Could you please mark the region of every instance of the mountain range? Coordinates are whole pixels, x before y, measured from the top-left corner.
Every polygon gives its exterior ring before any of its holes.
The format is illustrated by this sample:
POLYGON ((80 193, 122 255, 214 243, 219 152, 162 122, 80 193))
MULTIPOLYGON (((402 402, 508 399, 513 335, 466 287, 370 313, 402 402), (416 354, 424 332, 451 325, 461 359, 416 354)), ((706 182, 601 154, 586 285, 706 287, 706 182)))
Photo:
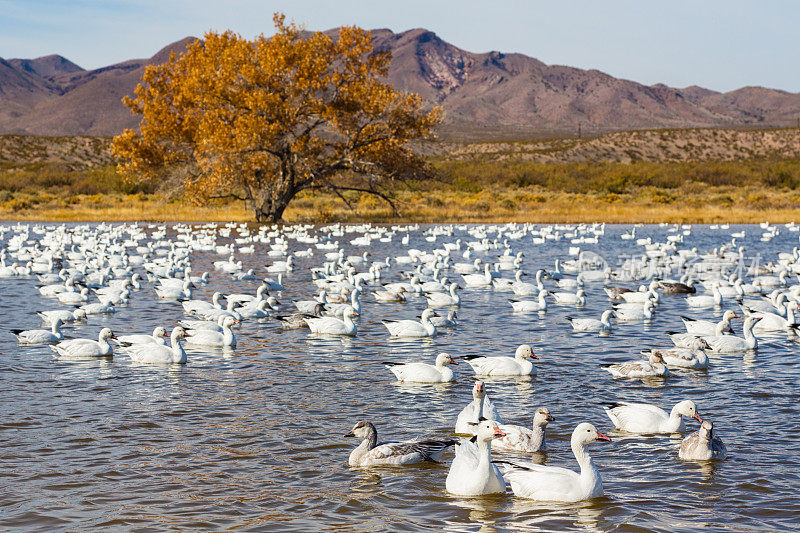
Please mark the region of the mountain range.
MULTIPOLYGON (((398 33, 385 29, 372 30, 376 48, 391 50, 393 57, 388 77, 397 89, 419 93, 430 105, 442 105, 447 115, 441 132, 445 138, 468 140, 575 135, 580 127, 584 134, 636 129, 716 127, 767 127, 796 126, 800 120, 800 94, 760 87, 745 87, 724 93, 698 87, 674 88, 662 84, 648 85, 614 77, 599 71, 547 64, 523 54, 494 52, 470 53, 444 41, 432 32, 421 28, 398 33)), ((132 94, 147 65, 165 62, 171 51, 181 52, 194 38, 188 37, 165 47, 149 59, 135 59, 88 71, 61 56, 51 55, 34 59, 0 59, 0 132, 42 135, 113 135, 139 122, 121 103, 122 96, 132 94)), ((336 38, 338 29, 326 32, 336 38)))

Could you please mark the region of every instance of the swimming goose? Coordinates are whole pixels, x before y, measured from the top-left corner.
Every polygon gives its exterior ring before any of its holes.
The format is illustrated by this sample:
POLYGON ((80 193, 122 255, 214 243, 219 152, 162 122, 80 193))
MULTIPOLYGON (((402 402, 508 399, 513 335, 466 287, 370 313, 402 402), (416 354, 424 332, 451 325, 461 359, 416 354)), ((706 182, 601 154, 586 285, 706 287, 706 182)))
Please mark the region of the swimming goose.
POLYGON ((704 320, 681 316, 686 328, 687 333, 700 336, 716 336, 717 327, 719 323, 723 323, 722 332, 733 332, 730 322, 733 318, 742 318, 731 310, 726 310, 723 314, 721 321, 719 322, 715 322, 708 320, 704 320))
POLYGON ((658 353, 651 353, 647 361, 631 361, 623 363, 601 364, 601 367, 605 368, 615 378, 631 378, 654 377, 662 376, 665 377, 669 375, 669 371, 664 362, 662 356, 658 353))
POLYGON ((491 441, 506 435, 490 421, 481 421, 477 427, 475 441, 463 439, 458 443, 446 480, 446 489, 449 493, 461 496, 478 496, 488 494, 505 493, 506 489, 505 482, 498 468, 491 462, 491 441))
POLYGON ((712 352, 719 353, 729 353, 744 352, 750 350, 754 350, 758 348, 758 343, 756 338, 753 334, 753 327, 762 319, 759 316, 751 315, 745 319, 743 327, 743 338, 732 335, 723 335, 712 337, 703 337, 709 345, 712 352))
POLYGON ((369 466, 393 466, 415 464, 427 461, 439 462, 443 452, 449 447, 455 445, 457 441, 453 439, 439 439, 421 438, 410 441, 377 443, 377 431, 374 425, 366 420, 362 420, 357 423, 350 432, 343 436, 348 437, 355 437, 363 440, 361 444, 352 451, 348 461, 350 466, 360 467, 369 466))
POLYGON ((526 283, 518 280, 512 285, 512 289, 515 294, 519 296, 530 296, 536 294, 545 289, 542 279, 544 275, 544 271, 540 269, 536 273, 536 283, 526 283))
POLYGON ((512 376, 535 375, 536 370, 530 359, 539 359, 533 352, 530 345, 523 344, 516 349, 514 357, 502 356, 490 356, 466 355, 461 357, 467 361, 478 376, 512 376))
POLYGON ((407 298, 403 295, 406 291, 402 286, 396 291, 385 290, 372 292, 377 302, 382 302, 386 303, 395 302, 405 302, 407 298))
POLYGON ((237 343, 236 338, 230 327, 238 321, 230 316, 225 316, 221 321, 222 332, 215 331, 207 329, 197 330, 192 331, 190 335, 187 335, 186 344, 221 347, 235 347, 237 343))
POLYGON ((273 317, 281 322, 284 329, 299 329, 308 327, 308 325, 304 319, 309 318, 321 318, 326 307, 323 304, 319 303, 315 306, 313 314, 303 313, 295 313, 288 315, 281 315, 273 317))
POLYGON ((458 364, 450 354, 442 352, 436 358, 434 365, 427 364, 422 362, 402 363, 386 362, 382 363, 390 369, 400 382, 435 383, 449 382, 454 381, 454 372, 447 366, 458 364))
POLYGON ((63 310, 44 311, 36 313, 45 323, 52 324, 56 319, 60 319, 64 323, 72 322, 80 320, 85 320, 87 317, 85 311, 79 308, 73 311, 63 310))
POLYGON ((182 306, 185 312, 189 314, 197 314, 198 312, 213 309, 223 309, 219 301, 222 296, 220 292, 215 292, 212 296, 212 302, 210 303, 203 300, 191 300, 182 302, 182 306))
POLYGON ((497 427, 506 435, 493 441, 494 450, 511 452, 532 453, 546 450, 546 427, 548 423, 555 420, 548 409, 544 407, 539 407, 534 415, 532 429, 521 426, 509 424, 502 424, 497 427))
POLYGON ((674 406, 670 413, 656 406, 642 403, 616 402, 604 403, 604 410, 616 428, 629 433, 644 434, 662 434, 683 433, 685 429, 684 417, 694 418, 703 423, 693 401, 689 400, 683 400, 674 406))
POLYGON ((643 350, 642 353, 649 356, 650 353, 656 352, 660 354, 668 367, 675 367, 693 369, 698 370, 707 368, 709 360, 705 349, 711 349, 706 339, 697 337, 694 340, 689 348, 684 348, 676 347, 671 349, 649 350, 643 350))
POLYGON ((105 357, 113 355, 113 348, 106 340, 116 338, 109 328, 104 328, 100 331, 98 341, 87 339, 72 339, 62 341, 55 345, 51 345, 51 349, 63 357, 105 357))
POLYGON ((485 266, 483 274, 471 274, 461 275, 465 283, 468 287, 482 287, 491 286, 493 278, 488 262, 485 266))
POLYGON ((59 331, 62 324, 61 318, 56 318, 51 327, 51 330, 36 329, 32 330, 12 329, 10 332, 16 336, 19 344, 40 344, 58 342, 64 339, 63 334, 59 331))
POLYGON ((768 313, 756 311, 752 311, 744 306, 743 308, 748 315, 754 315, 761 318, 754 327, 755 330, 764 331, 786 331, 796 324, 794 312, 798 309, 798 303, 795 301, 791 301, 786 304, 786 315, 785 317, 775 313, 768 313))
POLYGON ((718 307, 723 305, 723 299, 719 289, 719 285, 717 282, 713 287, 713 295, 702 295, 690 296, 686 298, 686 303, 691 307, 711 307, 716 306, 718 307))
POLYGON ((641 304, 636 303, 634 307, 615 307, 615 314, 618 321, 627 321, 648 320, 652 318, 653 314, 653 303, 650 299, 641 304))
POLYGON ((474 434, 477 423, 483 418, 497 423, 502 425, 502 421, 498 412, 492 401, 488 397, 485 391, 485 384, 481 381, 476 381, 473 390, 473 401, 468 404, 458 415, 454 431, 458 434, 474 434))
POLYGON ((430 318, 431 323, 438 329, 444 327, 452 328, 457 326, 457 313, 455 309, 451 309, 446 317, 440 316, 435 315, 430 318))
POLYGON ((545 290, 543 290, 538 292, 538 301, 509 299, 512 307, 515 312, 533 312, 546 311, 547 307, 546 297, 550 294, 545 290))
POLYGON ((155 344, 166 345, 166 329, 162 326, 157 326, 153 331, 152 335, 137 334, 117 336, 117 342, 121 345, 146 344, 155 344))
POLYGON ((187 299, 192 297, 192 282, 187 278, 181 287, 167 286, 159 286, 154 288, 158 298, 161 299, 177 300, 182 299, 187 299))
POLYGON ((613 318, 616 319, 616 313, 612 310, 605 310, 601 316, 600 320, 589 318, 580 318, 580 319, 567 316, 565 320, 569 321, 575 331, 597 332, 598 331, 610 331, 614 325, 609 321, 613 318))
POLYGON ((77 305, 82 303, 88 301, 89 297, 89 292, 88 288, 82 288, 80 292, 63 292, 58 294, 57 296, 60 302, 64 304, 68 304, 77 305))
POLYGON ((352 317, 358 314, 351 308, 347 308, 344 312, 342 321, 335 317, 309 318, 303 318, 312 333, 335 335, 354 336, 357 334, 357 325, 352 321, 352 317))
POLYGON ((312 313, 317 304, 327 304, 327 292, 325 289, 321 289, 316 299, 312 300, 298 300, 293 302, 295 306, 300 313, 312 313))
POLYGON ((557 303, 563 305, 584 305, 586 300, 585 297, 585 292, 583 288, 579 288, 576 293, 564 292, 555 292, 551 294, 557 303))
POLYGON ((431 293, 426 295, 428 301, 428 305, 432 307, 451 306, 459 306, 461 303, 461 296, 456 293, 456 292, 459 287, 456 283, 452 283, 449 290, 449 294, 438 292, 431 293))
POLYGON ((393 337, 431 337, 437 334, 436 326, 434 326, 430 320, 432 316, 438 316, 432 309, 428 308, 423 311, 420 321, 408 320, 383 320, 381 321, 393 337))
POLYGON ((602 496, 603 492, 602 478, 586 449, 588 444, 599 441, 611 442, 610 438, 600 432, 590 423, 581 423, 574 430, 571 439, 572 451, 580 467, 580 473, 564 468, 540 465, 534 463, 517 461, 503 461, 505 479, 510 483, 514 496, 541 501, 575 502, 602 496))
POLYGON ((681 443, 678 455, 680 459, 687 460, 701 461, 715 459, 725 459, 727 455, 727 449, 723 442, 713 434, 713 425, 710 420, 703 421, 699 430, 692 433, 683 439, 681 443))
POLYGON ((173 329, 171 336, 171 346, 169 347, 163 344, 154 342, 135 344, 123 348, 134 362, 145 364, 185 364, 187 360, 186 354, 180 342, 180 340, 185 338, 185 332, 182 327, 178 326, 173 329))

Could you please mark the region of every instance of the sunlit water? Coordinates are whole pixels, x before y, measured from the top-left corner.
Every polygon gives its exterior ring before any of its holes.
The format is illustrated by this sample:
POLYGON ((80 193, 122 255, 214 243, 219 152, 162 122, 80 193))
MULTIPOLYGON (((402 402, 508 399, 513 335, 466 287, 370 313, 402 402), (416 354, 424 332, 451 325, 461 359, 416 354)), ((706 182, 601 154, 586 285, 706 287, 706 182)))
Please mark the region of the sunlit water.
MULTIPOLYGON (((652 321, 620 325, 610 336, 573 333, 564 316, 597 316, 611 305, 600 283, 587 283, 588 303, 582 308, 550 306, 546 314, 513 314, 505 291, 464 289, 458 327, 429 340, 392 341, 379 319, 414 317, 426 306, 419 295, 402 304, 379 304, 366 294, 357 338, 318 338, 303 330, 283 332, 276 320, 247 321, 236 331, 240 346, 231 352, 188 349, 189 363, 173 367, 138 366, 122 353, 112 359, 81 362, 56 360, 48 346, 18 347, 10 334, 0 334, 2 401, 0 425, 0 528, 51 531, 101 527, 123 530, 182 530, 309 531, 322 529, 407 531, 422 530, 467 531, 558 530, 696 531, 700 529, 759 531, 795 528, 800 507, 797 344, 785 334, 761 338, 757 353, 713 357, 709 371, 675 371, 669 379, 652 382, 612 380, 598 363, 638 357, 641 348, 671 345, 664 331, 683 329, 679 315, 720 317, 722 309, 690 311, 680 296, 664 296, 652 321), (375 422, 381 439, 408 439, 423 433, 450 435, 457 413, 471 400, 472 372, 464 362, 456 367, 457 383, 438 386, 398 386, 381 361, 431 360, 439 350, 459 354, 512 354, 519 343, 531 343, 540 358, 535 379, 490 381, 487 390, 507 422, 528 426, 536 407, 547 405, 557 420, 549 426, 546 464, 577 468, 568 443, 574 425, 587 420, 612 436, 614 443, 596 443, 589 448, 603 476, 606 497, 571 505, 533 503, 507 495, 482 498, 455 498, 444 491, 450 451, 444 463, 391 469, 352 469, 346 461, 357 441, 342 437, 362 417, 375 422), (676 457, 680 440, 668 437, 624 437, 616 433, 598 403, 605 400, 643 401, 669 408, 684 398, 694 399, 729 448, 729 458, 715 463, 683 462, 676 457)), ((158 302, 147 284, 113 315, 63 329, 71 337, 95 337, 102 325, 118 334, 150 332, 157 325, 171 326, 184 317, 179 303, 158 302)), ((39 327, 34 310, 60 308, 56 300, 40 298, 34 278, 0 279, 0 316, 5 327, 39 327)), ((524 269, 552 268, 554 257, 567 258, 568 240, 534 246, 528 236, 511 245, 526 254, 524 269)), ((320 252, 299 260, 279 298, 288 310, 292 299, 314 295, 308 268, 324 261, 320 252)), ((749 225, 744 242, 748 258, 759 252, 767 262, 797 244, 797 234, 784 231, 769 243, 758 242, 759 228, 749 225)), ((619 256, 643 251, 633 242, 618 239, 630 227, 608 226, 600 244, 580 246, 600 253, 616 267, 619 256)), ((682 246, 710 249, 730 240, 731 231, 695 226, 682 246)), ((210 284, 196 292, 207 299, 213 291, 254 292, 259 282, 235 282, 226 274, 214 273, 210 284)), ((402 250, 399 234, 391 244, 374 242, 369 248, 375 260, 402 250)), ((199 251, 193 255, 193 271, 211 270, 217 254, 199 251)), ((255 255, 238 257, 256 269, 270 262, 259 243, 255 255)), ((638 235, 664 240, 666 227, 639 227, 638 235)), ((409 246, 429 251, 443 242, 429 243, 416 231, 409 246)), ((400 264, 384 275, 383 281, 399 279, 400 264)), ((472 239, 459 229, 449 241, 472 239)), ((361 253, 363 248, 346 245, 346 253, 361 253)), ((292 242, 291 251, 309 246, 292 242)))

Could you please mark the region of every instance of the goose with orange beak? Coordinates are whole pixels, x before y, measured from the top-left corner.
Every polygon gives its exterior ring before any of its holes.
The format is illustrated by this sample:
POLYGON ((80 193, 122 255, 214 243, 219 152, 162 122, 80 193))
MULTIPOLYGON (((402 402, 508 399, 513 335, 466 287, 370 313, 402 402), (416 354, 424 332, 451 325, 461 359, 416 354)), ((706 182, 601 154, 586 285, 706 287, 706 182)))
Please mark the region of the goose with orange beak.
POLYGON ((476 496, 506 492, 506 484, 498 468, 491 460, 491 443, 493 439, 505 437, 505 433, 495 426, 494 422, 484 419, 477 423, 476 436, 469 439, 462 439, 456 447, 455 455, 446 479, 446 489, 449 493, 461 496, 476 496))

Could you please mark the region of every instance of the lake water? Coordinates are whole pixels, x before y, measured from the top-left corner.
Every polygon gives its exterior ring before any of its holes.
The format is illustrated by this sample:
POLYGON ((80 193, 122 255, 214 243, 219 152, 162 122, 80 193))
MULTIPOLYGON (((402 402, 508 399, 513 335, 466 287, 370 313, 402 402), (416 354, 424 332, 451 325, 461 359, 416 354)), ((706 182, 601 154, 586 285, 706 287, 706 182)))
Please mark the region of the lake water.
MULTIPOLYGON (((550 305, 546 314, 514 314, 507 300, 511 294, 487 289, 465 289, 457 327, 429 340, 390 340, 382 318, 413 318, 425 308, 425 299, 414 295, 404 304, 378 304, 366 293, 355 339, 319 338, 305 330, 283 331, 275 320, 246 321, 236 330, 239 346, 228 352, 189 348, 187 365, 167 367, 136 365, 121 351, 112 359, 73 362, 56 359, 48 346, 18 346, 10 333, 0 334, 0 383, 2 387, 0 430, 0 530, 75 531, 90 528, 137 531, 190 530, 288 531, 536 531, 540 530, 637 531, 764 531, 796 528, 800 512, 800 439, 796 433, 800 394, 798 344, 785 333, 760 338, 758 352, 714 357, 708 371, 674 371, 670 378, 653 382, 613 380, 598 364, 638 357, 641 348, 672 345, 664 331, 684 329, 679 316, 718 317, 736 302, 726 302, 722 309, 690 310, 681 296, 663 296, 653 320, 619 325, 609 336, 573 332, 564 316, 597 317, 611 305, 600 283, 587 283, 584 308, 550 305), (546 464, 578 469, 568 444, 573 427, 586 420, 611 436, 614 442, 592 444, 590 451, 603 476, 605 497, 575 504, 543 504, 505 496, 464 498, 449 496, 444 489, 451 452, 446 453, 443 464, 375 469, 351 469, 346 461, 357 440, 342 437, 363 417, 376 423, 380 439, 407 439, 423 433, 450 435, 458 412, 471 400, 472 371, 462 360, 453 385, 399 386, 381 361, 432 360, 435 354, 512 354, 520 343, 531 343, 540 359, 534 379, 489 381, 486 389, 507 422, 529 426, 535 408, 546 405, 557 419, 548 428, 546 464), (656 404, 668 409, 682 399, 693 399, 728 447, 729 458, 712 463, 685 462, 676 458, 680 440, 668 436, 633 437, 617 434, 598 402, 622 399, 656 404)), ((149 283, 114 314, 63 328, 68 337, 93 337, 105 325, 117 334, 148 333, 157 325, 171 326, 184 316, 179 302, 158 302, 149 283)), ((783 227, 771 242, 760 242, 759 226, 732 226, 728 231, 695 225, 680 246, 708 250, 730 241, 731 232, 746 230, 745 255, 769 261, 798 244, 798 234, 783 227)), ((0 317, 6 329, 40 327, 35 310, 62 308, 56 300, 39 297, 36 277, 0 279, 0 317)), ((423 238, 424 225, 404 248, 397 233, 392 243, 373 242, 368 248, 345 244, 347 255, 369 250, 377 261, 410 247, 429 251, 447 242, 475 240, 461 227, 432 243, 423 238)), ((213 292, 254 292, 259 281, 233 281, 229 275, 213 271, 212 262, 226 258, 210 251, 192 254, 193 272, 212 271, 211 282, 194 296, 208 299, 213 292)), ((525 252, 524 271, 553 267, 554 258, 569 259, 569 239, 536 244, 527 236, 511 242, 512 250, 525 252)), ((288 311, 292 301, 315 294, 308 268, 323 263, 321 251, 311 258, 298 258, 279 299, 288 311)), ((580 244, 581 249, 599 252, 616 268, 619 257, 642 254, 642 246, 618 238, 629 226, 607 226, 598 244, 580 244)), ((256 254, 236 256, 264 276, 265 244, 256 242, 256 254)), ((638 227, 636 235, 664 241, 668 227, 638 227)), ((407 264, 385 270, 382 281, 397 280, 407 264)), ((290 250, 304 250, 310 245, 290 241, 290 250)), ((476 257, 495 258, 500 249, 476 257)), ((358 232, 337 239, 347 244, 358 232)))

